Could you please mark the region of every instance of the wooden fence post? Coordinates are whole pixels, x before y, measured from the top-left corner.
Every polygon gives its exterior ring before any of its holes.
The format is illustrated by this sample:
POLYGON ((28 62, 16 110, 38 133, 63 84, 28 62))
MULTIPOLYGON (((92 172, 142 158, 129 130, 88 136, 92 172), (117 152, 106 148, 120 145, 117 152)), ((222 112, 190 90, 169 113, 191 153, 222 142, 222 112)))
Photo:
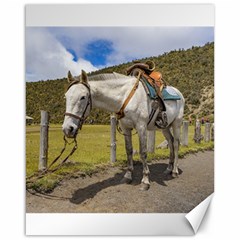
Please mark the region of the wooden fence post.
POLYGON ((48 112, 41 110, 41 116, 40 133, 40 150, 39 161, 39 165, 38 169, 41 171, 45 170, 47 168, 48 150, 48 138, 49 120, 49 116, 48 112))
POLYGON ((212 124, 211 133, 211 141, 214 141, 214 123, 212 124))
POLYGON ((204 140, 205 142, 209 142, 210 140, 210 130, 211 124, 209 123, 205 123, 205 127, 204 140))
POLYGON ((147 131, 147 152, 152 153, 156 152, 155 151, 155 131, 147 131))
POLYGON ((203 137, 201 133, 201 124, 199 120, 197 119, 195 127, 194 139, 195 143, 201 143, 201 141, 203 138, 203 137))
POLYGON ((116 127, 117 121, 115 116, 113 115, 112 114, 110 118, 111 128, 111 146, 110 144, 111 148, 110 160, 112 163, 116 162, 116 127))
POLYGON ((183 121, 182 134, 182 145, 184 146, 188 146, 188 133, 189 121, 183 121))

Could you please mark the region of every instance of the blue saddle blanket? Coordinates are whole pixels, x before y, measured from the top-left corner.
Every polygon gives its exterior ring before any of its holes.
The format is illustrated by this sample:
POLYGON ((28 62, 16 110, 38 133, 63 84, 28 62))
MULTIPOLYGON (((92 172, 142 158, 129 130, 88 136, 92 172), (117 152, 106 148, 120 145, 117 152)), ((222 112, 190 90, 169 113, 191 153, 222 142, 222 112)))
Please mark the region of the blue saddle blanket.
MULTIPOLYGON (((162 92, 163 100, 180 100, 181 98, 177 92, 171 87, 169 86, 167 86, 163 88, 162 92)), ((146 81, 142 82, 144 83, 148 90, 148 94, 151 99, 157 99, 158 97, 156 90, 146 81)))
POLYGON ((166 86, 167 87, 163 88, 162 93, 163 99, 166 100, 180 100, 181 98, 179 95, 172 87, 166 86))

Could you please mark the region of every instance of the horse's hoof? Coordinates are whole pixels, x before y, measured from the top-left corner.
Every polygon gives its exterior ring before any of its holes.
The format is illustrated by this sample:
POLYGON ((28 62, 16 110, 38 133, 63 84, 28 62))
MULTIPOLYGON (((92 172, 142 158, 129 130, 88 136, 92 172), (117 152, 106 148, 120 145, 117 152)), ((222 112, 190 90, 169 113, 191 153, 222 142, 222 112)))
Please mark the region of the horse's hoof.
POLYGON ((121 184, 131 184, 132 183, 132 179, 124 177, 123 177, 121 181, 121 184))
POLYGON ((172 172, 172 177, 174 178, 178 178, 178 173, 176 173, 172 172))
POLYGON ((141 183, 140 191, 141 190, 142 191, 146 191, 150 188, 150 184, 141 183))
POLYGON ((165 175, 168 175, 172 173, 172 170, 168 169, 167 168, 164 172, 165 175))

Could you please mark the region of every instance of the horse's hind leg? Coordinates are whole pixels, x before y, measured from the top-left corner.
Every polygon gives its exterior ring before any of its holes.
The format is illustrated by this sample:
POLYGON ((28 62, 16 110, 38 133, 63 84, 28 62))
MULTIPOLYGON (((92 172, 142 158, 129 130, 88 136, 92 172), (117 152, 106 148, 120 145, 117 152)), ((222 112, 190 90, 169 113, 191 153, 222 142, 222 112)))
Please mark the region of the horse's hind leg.
POLYGON ((132 182, 133 164, 133 154, 132 139, 131 130, 125 129, 124 132, 125 144, 125 148, 127 155, 127 161, 128 167, 126 172, 121 182, 124 183, 128 183, 128 184, 132 182))
POLYGON ((173 141, 174 151, 174 156, 175 154, 174 160, 172 174, 173 177, 178 177, 179 174, 178 169, 178 153, 180 140, 181 126, 182 121, 180 119, 176 119, 173 123, 172 125, 173 131, 174 143, 173 141))
POLYGON ((164 172, 164 174, 171 174, 173 169, 174 157, 175 159, 174 149, 173 142, 174 144, 174 139, 170 130, 170 128, 165 128, 167 129, 162 129, 162 132, 164 136, 168 142, 169 147, 170 151, 169 163, 167 168, 164 172))
POLYGON ((141 190, 148 190, 150 186, 150 183, 149 178, 150 172, 147 163, 147 129, 145 125, 143 124, 144 125, 139 125, 137 128, 139 139, 140 157, 142 161, 143 165, 143 177, 141 183, 141 190))

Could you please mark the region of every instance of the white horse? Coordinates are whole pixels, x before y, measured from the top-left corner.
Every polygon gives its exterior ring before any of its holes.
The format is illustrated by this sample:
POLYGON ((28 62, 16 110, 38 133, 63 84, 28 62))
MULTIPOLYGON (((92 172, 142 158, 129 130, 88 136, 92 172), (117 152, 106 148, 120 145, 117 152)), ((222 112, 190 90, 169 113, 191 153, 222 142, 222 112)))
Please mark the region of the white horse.
MULTIPOLYGON (((90 113, 91 108, 98 108, 113 112, 118 113, 126 99, 138 80, 136 77, 123 75, 115 73, 111 74, 101 74, 88 77, 86 73, 82 70, 82 74, 78 77, 73 77, 69 71, 68 76, 68 80, 70 84, 68 90, 65 95, 66 99, 66 111, 63 125, 62 126, 63 131, 66 136, 72 138, 76 136, 84 121, 90 113)), ((148 190, 150 186, 149 174, 150 174, 147 162, 147 130, 160 130, 156 127, 148 127, 149 115, 151 111, 152 102, 147 95, 141 82, 139 82, 136 90, 124 110, 124 117, 119 120, 120 126, 124 134, 128 168, 122 181, 126 183, 131 183, 133 171, 133 152, 131 132, 135 128, 139 137, 140 157, 143 164, 143 176, 141 186, 141 190, 148 190)), ((171 100, 165 101, 168 122, 168 126, 162 131, 169 144, 170 152, 170 159, 165 174, 172 174, 173 178, 178 176, 178 154, 180 135, 180 129, 182 122, 184 111, 184 99, 181 93, 176 89, 172 87, 179 95, 181 100, 171 100), (169 129, 172 128, 172 133, 169 129)))

